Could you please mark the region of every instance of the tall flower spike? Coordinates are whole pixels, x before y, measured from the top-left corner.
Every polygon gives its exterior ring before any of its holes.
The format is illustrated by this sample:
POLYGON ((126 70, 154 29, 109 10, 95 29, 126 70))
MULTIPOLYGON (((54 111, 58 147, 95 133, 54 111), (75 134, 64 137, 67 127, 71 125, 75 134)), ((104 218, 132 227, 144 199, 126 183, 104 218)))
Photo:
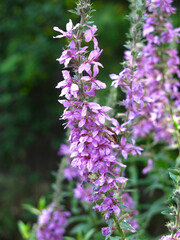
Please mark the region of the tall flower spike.
MULTIPOLYGON (((91 7, 90 2, 86 0, 80 0, 76 9, 76 13, 80 15, 81 19, 80 23, 74 27, 73 25, 67 27, 67 32, 58 30, 63 36, 69 38, 69 45, 68 49, 63 51, 58 61, 66 67, 71 65, 74 74, 71 74, 70 71, 64 70, 63 73, 64 80, 56 86, 63 89, 60 96, 65 96, 66 100, 59 101, 65 108, 64 112, 61 119, 66 120, 66 127, 71 129, 69 138, 70 146, 70 150, 72 161, 72 166, 78 169, 83 181, 91 183, 94 187, 91 198, 91 202, 95 203, 93 209, 102 213, 109 224, 109 218, 114 218, 114 223, 115 227, 108 227, 106 230, 102 229, 103 235, 107 234, 111 234, 113 228, 118 228, 120 235, 124 240, 124 234, 118 222, 123 211, 119 208, 123 200, 121 195, 124 189, 127 179, 122 174, 124 166, 117 157, 117 151, 121 149, 120 142, 117 138, 115 133, 111 128, 106 126, 106 121, 112 122, 112 120, 107 113, 110 109, 108 106, 101 106, 89 99, 96 95, 96 91, 107 86, 103 83, 96 79, 99 69, 102 65, 98 60, 102 52, 99 48, 96 36, 97 29, 96 25, 90 26, 87 21, 90 19, 91 7), (93 42, 94 48, 90 53, 87 46, 83 46, 84 43, 93 42)), ((128 152, 136 151, 132 143, 128 148, 128 152)), ((55 27, 55 30, 59 29, 55 27)))
POLYGON ((177 80, 180 76, 180 71, 178 67, 180 62, 177 50, 172 48, 172 42, 177 41, 180 34, 180 28, 176 28, 174 29, 169 19, 170 15, 176 11, 171 5, 173 0, 147 0, 148 11, 146 14, 145 23, 143 26, 143 35, 147 41, 142 50, 141 57, 139 60, 136 75, 139 80, 143 79, 144 85, 145 96, 151 99, 151 104, 145 104, 142 110, 142 120, 138 125, 134 127, 134 137, 144 136, 151 131, 155 133, 154 137, 156 141, 163 140, 167 141, 171 144, 173 140, 172 135, 173 130, 175 133, 174 138, 179 147, 179 153, 180 151, 180 135, 177 126, 178 124, 180 96, 179 88, 180 84, 177 80))
POLYGON ((130 17, 131 25, 129 39, 126 44, 126 45, 129 50, 125 52, 125 56, 124 69, 118 74, 110 74, 110 78, 112 79, 112 86, 116 88, 119 86, 126 94, 126 97, 120 104, 124 105, 127 110, 125 114, 120 114, 124 123, 120 126, 117 120, 114 118, 112 122, 114 126, 113 130, 117 133, 121 135, 120 145, 119 149, 122 155, 126 159, 129 154, 136 155, 136 154, 141 155, 142 148, 135 146, 135 142, 132 136, 131 132, 132 128, 131 124, 136 126, 138 117, 141 116, 141 112, 145 104, 151 100, 144 96, 144 88, 143 81, 138 79, 136 75, 137 69, 137 60, 140 56, 139 55, 139 51, 138 44, 142 38, 141 35, 142 18, 144 10, 144 1, 131 1, 131 7, 133 10, 130 17))

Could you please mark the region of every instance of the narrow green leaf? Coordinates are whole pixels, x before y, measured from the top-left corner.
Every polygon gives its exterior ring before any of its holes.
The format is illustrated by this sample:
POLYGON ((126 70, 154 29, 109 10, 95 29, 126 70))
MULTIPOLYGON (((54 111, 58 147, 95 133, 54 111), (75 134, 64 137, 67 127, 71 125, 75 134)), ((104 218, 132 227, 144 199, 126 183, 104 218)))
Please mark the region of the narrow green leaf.
POLYGON ((92 229, 88 231, 83 239, 84 240, 89 240, 92 235, 94 234, 95 230, 96 229, 92 229))
POLYGON ((131 225, 126 222, 122 221, 121 223, 120 221, 120 226, 125 229, 128 230, 136 231, 131 225))
POLYGON ((72 9, 73 10, 68 10, 68 12, 78 15, 79 15, 77 11, 72 9))
POLYGON ((110 237, 110 240, 121 240, 121 237, 110 237))
POLYGON ((28 204, 23 204, 23 208, 32 213, 32 214, 39 215, 41 214, 41 211, 28 204))
POLYGON ((171 215, 171 211, 169 210, 165 210, 161 212, 161 214, 166 215, 171 215))
POLYGON ((86 23, 89 25, 93 24, 95 22, 93 21, 87 21, 86 23))
POLYGON ((30 226, 25 224, 23 224, 25 223, 19 220, 18 223, 18 228, 21 234, 24 239, 28 239, 30 235, 29 234, 30 230, 30 226))
POLYGON ((77 240, 75 238, 66 236, 63 238, 66 240, 77 240))
POLYGON ((169 172, 169 175, 171 179, 175 181, 176 184, 178 180, 178 179, 176 175, 171 172, 169 172))

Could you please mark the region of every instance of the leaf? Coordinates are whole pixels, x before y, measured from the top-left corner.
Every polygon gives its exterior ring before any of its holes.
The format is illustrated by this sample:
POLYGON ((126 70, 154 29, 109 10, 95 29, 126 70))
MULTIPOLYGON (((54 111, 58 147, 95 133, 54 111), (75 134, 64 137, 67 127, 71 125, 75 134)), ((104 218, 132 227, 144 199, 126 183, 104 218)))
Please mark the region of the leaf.
POLYGON ((138 24, 137 26, 137 30, 138 29, 142 28, 142 24, 138 24))
POLYGON ((119 237, 110 237, 110 240, 121 240, 121 238, 119 237))
POLYGON ((63 238, 66 240, 77 240, 75 238, 66 236, 63 238))
POLYGON ((142 10, 138 10, 135 12, 139 15, 142 15, 142 10))
POLYGON ((110 238, 110 234, 108 234, 105 239, 105 240, 109 240, 110 238))
POLYGON ((28 239, 30 235, 29 233, 30 231, 30 226, 19 220, 18 223, 18 227, 21 234, 24 239, 28 239))
POLYGON ((76 216, 69 218, 68 223, 69 224, 77 222, 86 222, 88 219, 86 215, 81 215, 83 216, 76 216))
POLYGON ((176 184, 178 180, 178 177, 174 174, 171 172, 169 172, 169 175, 172 180, 173 180, 176 184))
POLYGON ((84 240, 89 240, 92 235, 94 234, 95 230, 96 229, 92 229, 90 230, 89 230, 83 239, 84 240))
POLYGON ((77 11, 72 9, 73 10, 68 10, 68 12, 78 15, 79 15, 77 11))
POLYGON ((23 208, 32 213, 33 214, 37 215, 37 216, 41 214, 41 211, 28 204, 23 204, 23 208))
POLYGON ((38 204, 38 208, 40 211, 45 208, 46 202, 46 201, 45 197, 42 196, 39 201, 38 204))
MULTIPOLYGON (((180 169, 178 168, 169 168, 168 171, 171 172, 176 175, 180 176, 180 169)), ((180 156, 179 155, 179 157, 180 157, 180 156)))
POLYGON ((180 165, 180 157, 179 155, 176 159, 176 163, 179 168, 180 165))
POLYGON ((84 233, 88 231, 88 229, 92 227, 90 223, 80 223, 78 224, 71 229, 71 233, 73 234, 84 233))
POLYGON ((132 56, 135 56, 136 54, 135 50, 134 52, 133 50, 131 53, 132 56))
POLYGON ((124 44, 123 46, 128 49, 130 49, 130 46, 128 44, 124 44))
POLYGON ((15 55, 11 55, 2 62, 0 68, 0 72, 2 73, 6 73, 10 72, 15 71, 16 67, 17 69, 17 64, 19 64, 22 60, 22 55, 20 54, 13 54, 15 55))
POLYGON ((161 214, 166 215, 171 215, 171 211, 169 210, 165 210, 161 212, 161 214))
POLYGON ((178 122, 174 119, 173 118, 174 127, 177 131, 178 130, 178 126, 179 126, 178 122))
POLYGON ((94 21, 87 21, 87 24, 90 25, 94 23, 94 21))
POLYGON ((121 223, 120 221, 120 226, 125 229, 128 230, 136 231, 131 225, 126 222, 122 221, 121 223))

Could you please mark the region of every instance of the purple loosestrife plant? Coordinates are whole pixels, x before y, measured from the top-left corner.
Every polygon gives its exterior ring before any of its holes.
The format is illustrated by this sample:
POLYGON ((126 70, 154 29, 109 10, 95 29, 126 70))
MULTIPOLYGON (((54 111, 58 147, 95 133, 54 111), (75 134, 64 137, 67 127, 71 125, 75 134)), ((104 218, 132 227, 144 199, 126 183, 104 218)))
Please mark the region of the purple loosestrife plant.
POLYGON ((180 62, 177 50, 173 48, 172 42, 177 41, 180 34, 180 28, 176 28, 174 29, 170 21, 170 15, 176 11, 171 5, 173 0, 147 0, 148 13, 146 13, 145 22, 143 26, 143 35, 147 42, 142 49, 141 53, 141 57, 139 60, 136 75, 138 79, 144 81, 144 88, 145 96, 151 99, 150 103, 145 105, 141 112, 143 118, 139 125, 134 126, 134 135, 135 137, 139 136, 144 137, 152 130, 155 134, 155 141, 164 140, 172 144, 172 136, 174 136, 175 142, 178 144, 180 152, 180 137, 178 129, 179 119, 180 93, 178 89, 180 84, 177 80, 180 76, 180 70, 177 68, 180 62))
POLYGON ((118 230, 122 239, 125 239, 124 232, 120 226, 121 222, 126 223, 126 229, 135 230, 127 223, 123 216, 123 212, 121 208, 122 200, 122 194, 127 180, 122 173, 125 166, 117 156, 119 150, 126 159, 128 153, 140 154, 141 149, 136 147, 132 144, 126 142, 126 139, 117 137, 116 131, 119 131, 120 127, 115 119, 111 119, 107 113, 111 108, 106 106, 101 106, 90 99, 97 94, 97 90, 106 88, 105 84, 96 78, 99 72, 99 68, 104 66, 98 61, 102 52, 99 48, 96 36, 97 29, 96 25, 90 26, 88 22, 91 12, 91 8, 90 1, 84 0, 80 0, 77 5, 76 12, 81 18, 80 23, 74 26, 70 19, 66 27, 66 32, 56 27, 53 29, 61 34, 55 37, 58 38, 66 37, 69 41, 69 45, 67 49, 63 51, 58 60, 60 64, 64 64, 65 69, 62 73, 64 80, 58 83, 57 87, 62 89, 60 96, 65 96, 66 99, 58 101, 65 107, 65 109, 61 119, 66 120, 65 127, 71 129, 69 138, 71 155, 72 161, 71 165, 78 169, 83 181, 92 184, 94 187, 90 201, 94 203, 94 210, 102 213, 109 226, 102 229, 102 235, 110 235, 114 227, 118 230), (106 121, 112 122, 114 126, 114 130, 106 125, 106 121), (109 224, 112 217, 114 220, 114 224, 109 224), (90 43, 94 47, 90 52, 90 43), (72 71, 66 70, 71 67, 72 71))

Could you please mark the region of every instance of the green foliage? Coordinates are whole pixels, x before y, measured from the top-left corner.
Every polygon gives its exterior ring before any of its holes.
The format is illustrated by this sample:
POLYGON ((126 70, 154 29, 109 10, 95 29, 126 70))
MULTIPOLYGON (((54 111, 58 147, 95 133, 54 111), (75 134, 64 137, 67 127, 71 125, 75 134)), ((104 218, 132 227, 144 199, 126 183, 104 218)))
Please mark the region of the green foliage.
POLYGON ((0 18, 2 23, 0 29, 1 38, 0 53, 0 61, 1 59, 0 74, 1 79, 0 88, 0 108, 2 115, 0 122, 1 133, 0 138, 1 147, 0 152, 1 164, 7 167, 10 162, 27 158, 27 149, 40 141, 38 134, 43 135, 51 133, 54 127, 56 126, 59 113, 59 106, 57 102, 57 97, 58 93, 54 90, 57 81, 58 67, 55 60, 58 56, 57 50, 59 43, 52 38, 54 34, 52 29, 55 24, 65 24, 65 9, 61 1, 25 1, 17 0, 13 1, 1 1, 1 10, 0 18))
MULTIPOLYGON (((57 0, 27 0, 6 0, 0 2, 0 18, 1 22, 0 31, 1 38, 0 51, 0 109, 1 113, 0 124, 1 133, 0 138, 0 166, 2 170, 0 174, 0 185, 2 196, 0 200, 1 205, 0 220, 0 239, 20 239, 17 233, 16 219, 24 219, 17 223, 23 239, 35 240, 35 228, 32 228, 28 222, 35 222, 37 218, 21 211, 21 203, 29 202, 23 206, 37 216, 46 205, 45 197, 39 200, 38 209, 32 207, 31 203, 37 202, 37 198, 49 189, 49 184, 47 180, 43 181, 36 173, 16 169, 21 165, 27 165, 39 172, 50 171, 53 164, 59 144, 64 139, 64 133, 58 121, 59 114, 63 111, 57 101, 59 92, 54 89, 60 77, 60 69, 55 59, 59 57, 61 50, 64 45, 63 41, 59 41, 52 38, 55 33, 51 30, 55 25, 64 28, 68 18, 65 10, 74 8, 74 0, 61 1, 57 0)), ((152 226, 153 218, 159 216, 162 210, 167 214, 166 207, 164 206, 165 200, 169 197, 172 187, 168 174, 166 170, 173 167, 175 160, 180 166, 180 158, 177 154, 176 149, 168 149, 162 144, 155 145, 150 136, 144 144, 149 144, 151 153, 154 157, 154 166, 152 172, 146 176, 142 176, 141 171, 147 162, 148 157, 129 159, 127 173, 130 178, 128 185, 136 202, 140 213, 143 213, 139 221, 142 227, 137 235, 130 236, 126 239, 153 239, 157 237, 151 235, 148 230, 152 226)), ((100 0, 92 2, 96 11, 93 18, 99 29, 98 36, 100 47, 104 49, 101 60, 105 68, 100 71, 100 80, 107 83, 108 88, 100 94, 102 106, 108 98, 110 81, 109 74, 113 72, 118 73, 121 67, 119 63, 122 59, 124 49, 123 45, 126 40, 126 33, 129 26, 128 21, 124 18, 127 13, 128 1, 107 1, 100 0)), ((104 223, 101 216, 97 215, 87 204, 80 205, 78 200, 73 198, 73 183, 65 187, 62 192, 65 207, 72 210, 72 216, 69 220, 68 234, 73 236, 64 238, 68 240, 84 240, 93 239, 103 240, 100 230, 104 223)), ((178 28, 180 24, 179 14, 178 14, 173 16, 173 21, 178 28)), ((170 176, 177 184, 177 174, 172 170, 170 176)), ((174 120, 174 126, 178 130, 177 120, 174 120)), ((76 22, 76 16, 72 15, 73 21, 76 22)), ((160 226, 157 235, 163 230, 160 226)), ((159 226, 164 222, 161 218, 159 226)), ((112 236, 108 239, 118 239, 112 236)), ((119 92, 118 98, 122 97, 119 92)))
POLYGON ((29 239, 30 235, 30 229, 31 229, 29 224, 25 224, 21 221, 19 219, 18 223, 18 227, 23 238, 25 239, 29 239))

